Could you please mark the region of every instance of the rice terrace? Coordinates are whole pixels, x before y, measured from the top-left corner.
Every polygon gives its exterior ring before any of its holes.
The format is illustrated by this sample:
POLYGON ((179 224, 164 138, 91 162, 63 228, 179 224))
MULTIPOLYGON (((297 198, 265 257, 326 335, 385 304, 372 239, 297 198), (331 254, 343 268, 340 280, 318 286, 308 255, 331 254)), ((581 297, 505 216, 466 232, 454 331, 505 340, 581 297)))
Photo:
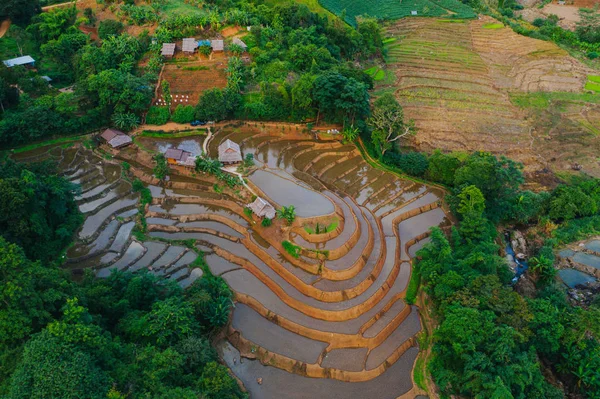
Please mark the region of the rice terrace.
POLYGON ((600 373, 600 0, 576 2, 529 0, 80 0, 4 0, 0 11, 0 273, 0 399, 288 399, 599 398, 600 373), (569 20, 547 13, 568 6, 569 20))

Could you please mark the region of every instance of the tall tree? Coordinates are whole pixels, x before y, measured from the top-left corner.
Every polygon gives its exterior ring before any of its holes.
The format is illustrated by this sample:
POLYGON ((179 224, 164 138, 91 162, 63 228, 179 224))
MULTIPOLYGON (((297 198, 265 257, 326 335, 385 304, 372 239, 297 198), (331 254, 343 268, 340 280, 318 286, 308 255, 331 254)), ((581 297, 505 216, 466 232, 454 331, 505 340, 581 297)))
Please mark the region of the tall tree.
POLYGON ((0 20, 3 20, 7 18, 20 25, 27 25, 30 21, 32 17, 41 11, 40 3, 39 0, 3 0, 0 4, 0 20))
POLYGON ((377 146, 381 155, 392 148, 393 144, 401 139, 416 133, 413 121, 405 121, 402 107, 391 93, 385 93, 374 102, 373 111, 371 116, 368 121, 373 130, 372 139, 377 146))

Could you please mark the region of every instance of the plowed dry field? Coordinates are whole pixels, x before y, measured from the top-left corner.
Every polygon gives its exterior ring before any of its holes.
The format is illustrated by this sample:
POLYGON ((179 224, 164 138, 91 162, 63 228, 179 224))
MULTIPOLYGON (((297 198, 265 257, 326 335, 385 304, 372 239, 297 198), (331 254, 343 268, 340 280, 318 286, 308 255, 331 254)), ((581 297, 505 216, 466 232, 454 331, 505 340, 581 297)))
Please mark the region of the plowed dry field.
MULTIPOLYGON (((215 54, 209 59, 200 55, 196 55, 184 60, 185 57, 177 58, 178 62, 167 63, 164 67, 161 77, 161 83, 164 79, 170 83, 170 90, 173 97, 173 108, 180 104, 187 105, 196 105, 204 91, 213 88, 224 88, 227 83, 227 78, 225 70, 227 63, 227 59, 221 54, 215 54)), ((157 96, 153 103, 159 105, 158 100, 164 100, 160 87, 157 96)))
POLYGON ((410 118, 414 119, 419 130, 412 145, 424 150, 442 149, 456 151, 484 150, 508 156, 524 163, 527 171, 532 174, 548 167, 557 170, 570 168, 573 163, 583 164, 586 171, 600 176, 600 168, 596 159, 600 144, 598 129, 599 107, 594 95, 584 95, 584 87, 590 75, 599 75, 551 43, 521 36, 492 18, 484 17, 479 20, 467 21, 415 18, 400 20, 388 29, 388 35, 396 39, 388 44, 388 66, 396 76, 396 84, 382 90, 393 90, 410 118), (515 99, 523 96, 536 98, 543 93, 548 105, 543 111, 515 99), (570 125, 568 132, 557 126, 570 125), (553 112, 554 108, 567 112, 553 112), (568 98, 568 107, 562 102, 568 98), (552 113, 544 117, 543 112, 552 113))

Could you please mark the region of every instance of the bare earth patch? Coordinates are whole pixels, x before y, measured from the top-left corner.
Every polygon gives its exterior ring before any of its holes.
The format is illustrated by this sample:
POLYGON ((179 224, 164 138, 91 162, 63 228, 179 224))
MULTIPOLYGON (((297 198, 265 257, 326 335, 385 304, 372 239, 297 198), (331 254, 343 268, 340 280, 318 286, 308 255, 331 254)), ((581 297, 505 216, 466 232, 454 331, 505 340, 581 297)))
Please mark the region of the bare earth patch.
POLYGON ((598 107, 590 107, 585 98, 566 113, 558 104, 553 117, 534 118, 529 107, 522 107, 510 99, 515 93, 560 93, 577 95, 582 94, 589 75, 594 72, 554 44, 519 35, 490 17, 472 21, 460 21, 411 18, 400 21, 388 29, 388 35, 398 39, 388 44, 388 68, 395 72, 397 79, 393 89, 409 117, 415 120, 418 131, 412 144, 419 149, 430 151, 436 148, 451 151, 466 151, 483 150, 522 161, 531 180, 546 173, 546 168, 569 169, 574 162, 583 164, 586 171, 597 174, 597 162, 592 150, 598 141, 598 134, 594 127, 598 117, 598 107), (577 140, 570 141, 556 123, 563 118, 577 130, 577 140), (573 150, 565 157, 557 142, 550 139, 549 134, 559 135, 573 150))

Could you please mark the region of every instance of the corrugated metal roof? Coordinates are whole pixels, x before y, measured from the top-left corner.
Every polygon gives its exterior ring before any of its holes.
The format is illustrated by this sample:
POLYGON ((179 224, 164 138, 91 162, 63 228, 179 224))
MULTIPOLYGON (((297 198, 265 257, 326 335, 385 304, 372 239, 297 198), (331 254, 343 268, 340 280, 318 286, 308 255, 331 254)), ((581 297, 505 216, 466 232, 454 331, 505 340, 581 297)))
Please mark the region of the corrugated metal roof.
POLYGON ((14 66, 23 65, 34 63, 35 63, 35 61, 31 56, 27 55, 28 56, 24 56, 16 58, 3 61, 4 64, 9 68, 14 66))
POLYGON ((118 148, 132 143, 132 140, 130 136, 124 134, 122 135, 118 135, 108 142, 114 148, 118 148))

